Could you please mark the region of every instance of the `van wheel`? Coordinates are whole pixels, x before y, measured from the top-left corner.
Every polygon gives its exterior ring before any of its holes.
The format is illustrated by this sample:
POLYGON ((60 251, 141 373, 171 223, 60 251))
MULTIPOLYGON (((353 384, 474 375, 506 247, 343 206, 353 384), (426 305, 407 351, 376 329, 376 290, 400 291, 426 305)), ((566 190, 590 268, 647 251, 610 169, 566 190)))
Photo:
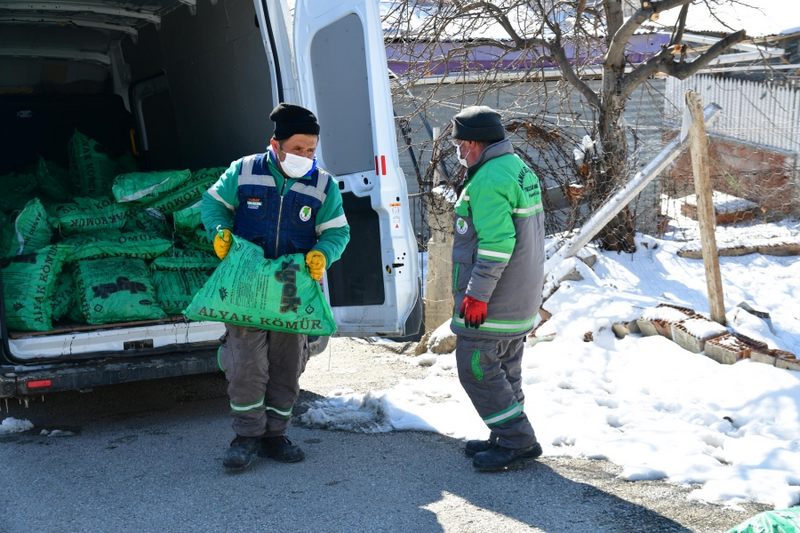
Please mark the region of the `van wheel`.
POLYGON ((323 352, 327 346, 330 338, 329 336, 308 336, 309 356, 317 355, 323 352))

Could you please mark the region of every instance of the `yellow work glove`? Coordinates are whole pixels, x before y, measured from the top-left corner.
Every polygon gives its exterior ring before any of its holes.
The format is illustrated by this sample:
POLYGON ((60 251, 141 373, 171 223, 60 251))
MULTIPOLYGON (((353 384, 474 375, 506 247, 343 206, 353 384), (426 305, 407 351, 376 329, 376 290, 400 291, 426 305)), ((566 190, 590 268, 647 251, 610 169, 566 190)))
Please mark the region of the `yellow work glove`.
POLYGON ((219 259, 224 259, 229 252, 232 242, 232 235, 230 230, 218 228, 213 241, 213 247, 215 253, 219 259))
POLYGON ((318 250, 310 250, 305 257, 305 261, 311 276, 314 280, 319 281, 321 280, 325 271, 326 259, 323 253, 318 250))

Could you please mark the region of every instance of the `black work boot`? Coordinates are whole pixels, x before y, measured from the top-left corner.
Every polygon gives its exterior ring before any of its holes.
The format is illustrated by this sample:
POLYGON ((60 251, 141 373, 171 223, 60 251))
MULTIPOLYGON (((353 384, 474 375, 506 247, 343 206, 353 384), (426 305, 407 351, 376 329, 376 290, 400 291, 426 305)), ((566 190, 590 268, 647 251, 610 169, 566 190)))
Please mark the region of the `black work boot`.
POLYGON ((541 446, 538 442, 529 447, 517 449, 506 448, 496 444, 485 451, 479 452, 474 455, 473 461, 473 465, 476 470, 483 471, 495 471, 504 470, 517 461, 524 459, 535 459, 542 455, 542 450, 541 446))
POLYGON ((280 462, 289 463, 295 463, 303 460, 305 456, 303 451, 299 447, 295 445, 286 437, 282 435, 280 436, 266 436, 261 438, 261 445, 258 454, 261 457, 268 457, 280 462))
POLYGON ((225 453, 223 460, 223 466, 230 471, 238 471, 243 470, 250 465, 258 452, 260 441, 260 437, 248 437, 237 435, 233 440, 225 453))
POLYGON ((473 457, 477 453, 489 450, 495 443, 497 439, 492 438, 485 440, 469 440, 465 443, 464 452, 467 457, 473 457))
POLYGON ((497 444, 497 435, 493 432, 491 432, 488 439, 484 440, 468 440, 466 445, 464 447, 464 454, 468 457, 472 457, 479 452, 484 452, 496 444, 497 444))

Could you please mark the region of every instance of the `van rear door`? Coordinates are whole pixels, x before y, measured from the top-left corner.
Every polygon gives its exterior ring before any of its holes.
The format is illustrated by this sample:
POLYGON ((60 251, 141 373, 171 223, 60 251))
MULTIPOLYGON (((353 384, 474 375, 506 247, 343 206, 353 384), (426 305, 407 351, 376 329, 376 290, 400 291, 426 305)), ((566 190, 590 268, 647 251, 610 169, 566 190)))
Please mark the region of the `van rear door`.
MULTIPOLYGON (((377 0, 350 0, 343 2, 322 2, 318 0, 297 0, 294 13, 293 35, 298 99, 316 113, 321 125, 320 140, 317 155, 320 165, 338 178, 351 231, 351 240, 342 258, 328 270, 326 286, 341 335, 359 336, 376 334, 399 336, 417 333, 421 316, 417 246, 411 222, 405 178, 399 163, 386 57, 377 0)), ((286 80, 288 96, 294 93, 286 80)))

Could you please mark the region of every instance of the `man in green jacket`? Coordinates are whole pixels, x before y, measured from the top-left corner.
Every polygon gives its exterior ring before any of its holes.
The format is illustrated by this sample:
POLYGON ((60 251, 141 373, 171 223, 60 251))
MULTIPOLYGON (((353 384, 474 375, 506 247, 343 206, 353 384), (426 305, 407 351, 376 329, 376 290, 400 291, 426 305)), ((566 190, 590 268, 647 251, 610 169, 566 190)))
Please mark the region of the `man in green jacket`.
MULTIPOLYGON (((234 161, 213 186, 202 196, 201 217, 204 225, 213 235, 215 252, 221 260, 228 254, 233 234, 262 246, 266 259, 275 259, 285 254, 304 253, 310 275, 320 282, 327 267, 340 258, 349 239, 349 227, 343 210, 341 194, 336 179, 317 166, 315 157, 320 127, 314 114, 309 110, 293 104, 281 103, 269 114, 276 126, 267 153, 250 155, 234 161)), ((225 339, 219 353, 220 364, 226 375, 235 436, 223 458, 223 466, 229 470, 241 470, 250 465, 256 455, 290 463, 303 460, 305 454, 284 435, 299 391, 299 378, 305 368, 309 353, 307 336, 226 324, 225 339)))
POLYGON ((544 217, 539 179, 515 153, 502 125, 499 113, 486 106, 471 106, 456 114, 452 120, 452 138, 460 163, 467 168, 465 184, 455 205, 454 241, 452 254, 454 307, 451 329, 457 335, 456 354, 459 379, 477 411, 490 430, 489 439, 467 441, 465 454, 473 459, 473 467, 483 471, 503 470, 518 460, 541 456, 542 450, 523 408, 524 400, 521 378, 521 364, 526 334, 532 330, 542 299, 544 255, 544 217))

